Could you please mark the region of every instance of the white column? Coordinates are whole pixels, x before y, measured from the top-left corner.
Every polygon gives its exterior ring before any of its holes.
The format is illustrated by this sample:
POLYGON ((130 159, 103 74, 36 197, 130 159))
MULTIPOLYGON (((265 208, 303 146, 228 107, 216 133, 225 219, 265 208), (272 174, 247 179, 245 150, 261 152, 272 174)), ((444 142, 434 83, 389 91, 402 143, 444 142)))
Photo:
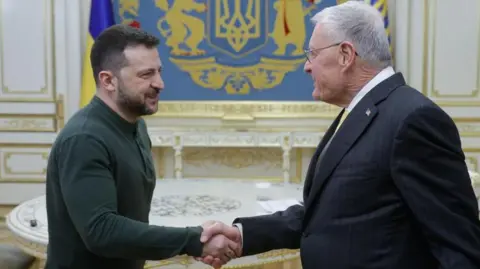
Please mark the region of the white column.
POLYGON ((64 42, 66 53, 66 63, 65 76, 67 77, 66 86, 66 121, 78 110, 79 106, 81 83, 83 55, 83 49, 85 46, 84 31, 85 29, 82 24, 84 21, 82 17, 82 11, 85 5, 83 3, 90 1, 81 0, 62 0, 66 2, 65 6, 64 15, 66 18, 65 24, 67 28, 64 39, 60 39, 59 42, 64 42))

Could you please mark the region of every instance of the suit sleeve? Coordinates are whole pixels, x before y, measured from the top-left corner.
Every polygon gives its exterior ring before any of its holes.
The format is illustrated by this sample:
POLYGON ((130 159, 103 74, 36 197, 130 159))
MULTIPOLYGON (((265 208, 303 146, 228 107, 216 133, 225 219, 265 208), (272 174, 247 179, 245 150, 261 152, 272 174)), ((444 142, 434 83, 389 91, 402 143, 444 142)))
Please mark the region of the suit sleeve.
POLYGON ((195 227, 179 228, 150 225, 146 223, 133 220, 120 215, 117 210, 116 184, 112 175, 109 152, 102 142, 93 137, 86 135, 77 135, 63 142, 60 146, 57 158, 61 192, 74 226, 88 249, 97 255, 105 257, 150 260, 160 260, 183 254, 200 257, 203 247, 199 239, 203 228, 195 227))
POLYGON ((234 223, 240 223, 242 227, 243 243, 243 255, 246 256, 265 252, 276 249, 296 249, 300 248, 300 243, 302 231, 302 226, 304 214, 304 205, 294 205, 284 211, 280 211, 270 215, 260 216, 241 218, 237 218, 234 223))
POLYGON ((392 176, 403 198, 418 222, 429 244, 432 253, 440 264, 439 268, 452 269, 469 269, 480 268, 480 225, 478 213, 478 206, 466 164, 458 131, 454 123, 448 115, 438 107, 428 106, 417 109, 406 118, 395 139, 391 165, 392 176))

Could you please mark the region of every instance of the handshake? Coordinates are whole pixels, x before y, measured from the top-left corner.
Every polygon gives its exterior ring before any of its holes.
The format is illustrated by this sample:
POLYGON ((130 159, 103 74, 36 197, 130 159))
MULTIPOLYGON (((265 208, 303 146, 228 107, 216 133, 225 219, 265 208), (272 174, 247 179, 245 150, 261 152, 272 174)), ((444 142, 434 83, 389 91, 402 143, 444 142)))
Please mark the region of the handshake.
POLYGON ((232 259, 240 257, 242 252, 242 239, 240 231, 236 226, 229 226, 221 222, 215 221, 209 221, 202 224, 203 231, 200 239, 203 244, 203 252, 201 257, 197 257, 196 260, 210 265, 215 268, 220 268, 232 259))

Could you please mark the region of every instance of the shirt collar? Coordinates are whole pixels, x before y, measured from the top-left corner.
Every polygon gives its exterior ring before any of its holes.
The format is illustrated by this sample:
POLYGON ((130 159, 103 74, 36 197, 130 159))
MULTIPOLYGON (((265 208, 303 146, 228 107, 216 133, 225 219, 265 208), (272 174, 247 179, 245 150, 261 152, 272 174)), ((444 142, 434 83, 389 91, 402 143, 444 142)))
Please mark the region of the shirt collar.
POLYGON ((381 71, 362 88, 353 99, 349 105, 346 109, 350 113, 356 105, 360 102, 362 98, 376 86, 391 76, 395 74, 395 73, 394 69, 390 66, 381 71))
POLYGON ((94 96, 91 102, 91 106, 92 105, 94 109, 98 109, 104 118, 108 119, 108 120, 113 122, 122 131, 129 134, 135 134, 137 130, 137 122, 133 123, 129 122, 123 118, 116 112, 109 107, 105 102, 98 97, 94 96))

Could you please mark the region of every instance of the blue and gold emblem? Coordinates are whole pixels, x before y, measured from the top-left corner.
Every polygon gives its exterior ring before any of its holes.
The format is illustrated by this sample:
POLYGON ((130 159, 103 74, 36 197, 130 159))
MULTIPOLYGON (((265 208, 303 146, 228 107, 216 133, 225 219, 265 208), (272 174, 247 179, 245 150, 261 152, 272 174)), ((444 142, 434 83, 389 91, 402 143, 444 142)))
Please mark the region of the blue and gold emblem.
POLYGON ((138 1, 118 0, 118 17, 123 23, 139 22, 142 28, 150 32, 158 34, 162 41, 159 50, 165 69, 164 77, 167 89, 162 99, 177 100, 286 100, 311 101, 312 82, 310 77, 303 73, 304 53, 314 26, 310 23, 311 16, 325 7, 337 4, 335 0, 312 1, 308 0, 144 0, 138 1))

